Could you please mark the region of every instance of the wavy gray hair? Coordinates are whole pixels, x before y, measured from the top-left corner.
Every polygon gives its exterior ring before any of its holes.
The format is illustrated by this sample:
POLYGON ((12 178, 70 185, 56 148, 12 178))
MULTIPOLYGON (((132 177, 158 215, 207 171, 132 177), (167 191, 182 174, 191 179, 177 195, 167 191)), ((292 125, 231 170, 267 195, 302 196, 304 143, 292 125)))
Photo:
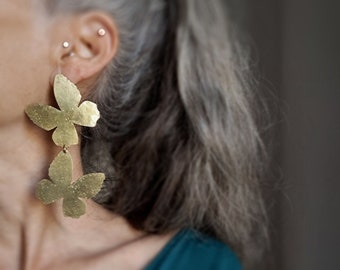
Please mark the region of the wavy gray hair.
POLYGON ((217 0, 134 0, 48 0, 49 7, 52 12, 85 12, 93 9, 102 10, 112 15, 119 29, 120 43, 118 53, 97 82, 92 98, 97 102, 102 116, 95 131, 84 130, 82 153, 85 171, 104 171, 108 176, 102 191, 96 200, 109 209, 125 217, 133 226, 146 232, 161 233, 186 227, 193 228, 214 236, 232 245, 235 250, 246 257, 247 250, 256 243, 261 245, 266 237, 266 217, 260 185, 263 160, 263 147, 256 123, 254 93, 247 83, 248 69, 247 62, 232 35, 222 3, 217 0))

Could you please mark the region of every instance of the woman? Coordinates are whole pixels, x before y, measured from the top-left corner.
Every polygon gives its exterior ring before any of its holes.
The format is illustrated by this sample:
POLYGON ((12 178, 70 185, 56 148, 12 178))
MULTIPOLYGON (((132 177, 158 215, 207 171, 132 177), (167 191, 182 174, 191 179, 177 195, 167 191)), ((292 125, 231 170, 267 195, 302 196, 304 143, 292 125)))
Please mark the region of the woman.
POLYGON ((223 7, 219 1, 183 0, 44 0, 2 0, 0 4, 0 67, 1 101, 0 134, 2 141, 0 160, 1 179, 0 184, 0 269, 241 269, 239 260, 246 262, 257 243, 261 243, 265 234, 265 218, 259 186, 261 143, 250 106, 253 102, 252 93, 244 81, 246 66, 228 32, 223 7), (74 146, 70 148, 74 164, 73 178, 77 179, 85 172, 105 172, 106 178, 102 190, 93 201, 87 201, 87 213, 78 219, 67 218, 62 215, 61 202, 46 207, 34 197, 35 186, 40 179, 46 178, 48 167, 59 151, 51 139, 51 135, 31 124, 24 112, 31 103, 55 105, 52 88, 54 79, 59 72, 77 85, 82 95, 98 104, 101 117, 95 129, 82 128, 82 147, 74 146))

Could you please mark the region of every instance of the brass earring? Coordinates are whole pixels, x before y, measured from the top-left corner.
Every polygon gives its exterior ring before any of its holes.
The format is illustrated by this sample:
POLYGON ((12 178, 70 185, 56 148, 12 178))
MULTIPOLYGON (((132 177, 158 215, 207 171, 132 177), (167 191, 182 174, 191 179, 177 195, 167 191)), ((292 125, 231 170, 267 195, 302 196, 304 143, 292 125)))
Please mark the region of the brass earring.
POLYGON ((29 105, 25 111, 29 118, 39 127, 47 131, 55 129, 52 136, 53 141, 57 146, 62 147, 62 150, 57 156, 50 165, 48 174, 50 178, 42 180, 38 183, 35 194, 38 199, 44 204, 50 204, 63 198, 63 212, 66 217, 78 218, 86 213, 86 207, 82 199, 89 199, 95 196, 100 190, 106 175, 102 173, 94 173, 85 175, 81 177, 76 181, 72 182, 72 177, 73 165, 72 158, 68 150, 70 146, 78 144, 78 136, 75 125, 90 127, 94 127, 100 117, 100 114, 95 103, 89 101, 85 101, 79 105, 81 99, 81 95, 75 84, 68 80, 65 76, 59 74, 55 76, 54 85, 54 94, 60 110, 50 106, 37 104, 29 105))

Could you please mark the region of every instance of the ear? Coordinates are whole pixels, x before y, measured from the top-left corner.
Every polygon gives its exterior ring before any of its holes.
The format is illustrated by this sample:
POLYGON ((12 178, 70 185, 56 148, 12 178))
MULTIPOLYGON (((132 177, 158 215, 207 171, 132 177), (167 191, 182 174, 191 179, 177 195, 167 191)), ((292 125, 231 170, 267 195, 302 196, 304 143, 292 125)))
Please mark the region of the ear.
POLYGON ((78 14, 65 18, 58 19, 59 23, 54 24, 56 28, 54 39, 55 45, 54 58, 56 62, 56 69, 51 79, 53 79, 56 74, 61 72, 73 82, 87 84, 96 78, 96 75, 105 68, 115 55, 118 47, 118 32, 115 24, 112 18, 104 12, 96 11, 78 14))

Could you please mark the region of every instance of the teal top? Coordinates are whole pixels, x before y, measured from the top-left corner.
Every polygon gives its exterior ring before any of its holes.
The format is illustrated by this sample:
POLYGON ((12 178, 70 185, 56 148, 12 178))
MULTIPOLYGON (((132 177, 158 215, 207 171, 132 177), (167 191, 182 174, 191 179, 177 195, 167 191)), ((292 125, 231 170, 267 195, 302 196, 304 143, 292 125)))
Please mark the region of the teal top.
POLYGON ((241 264, 235 254, 231 250, 230 248, 223 243, 210 237, 205 236, 193 230, 183 230, 178 233, 173 238, 148 266, 143 270, 192 270, 190 269, 199 270, 242 270, 241 264))

